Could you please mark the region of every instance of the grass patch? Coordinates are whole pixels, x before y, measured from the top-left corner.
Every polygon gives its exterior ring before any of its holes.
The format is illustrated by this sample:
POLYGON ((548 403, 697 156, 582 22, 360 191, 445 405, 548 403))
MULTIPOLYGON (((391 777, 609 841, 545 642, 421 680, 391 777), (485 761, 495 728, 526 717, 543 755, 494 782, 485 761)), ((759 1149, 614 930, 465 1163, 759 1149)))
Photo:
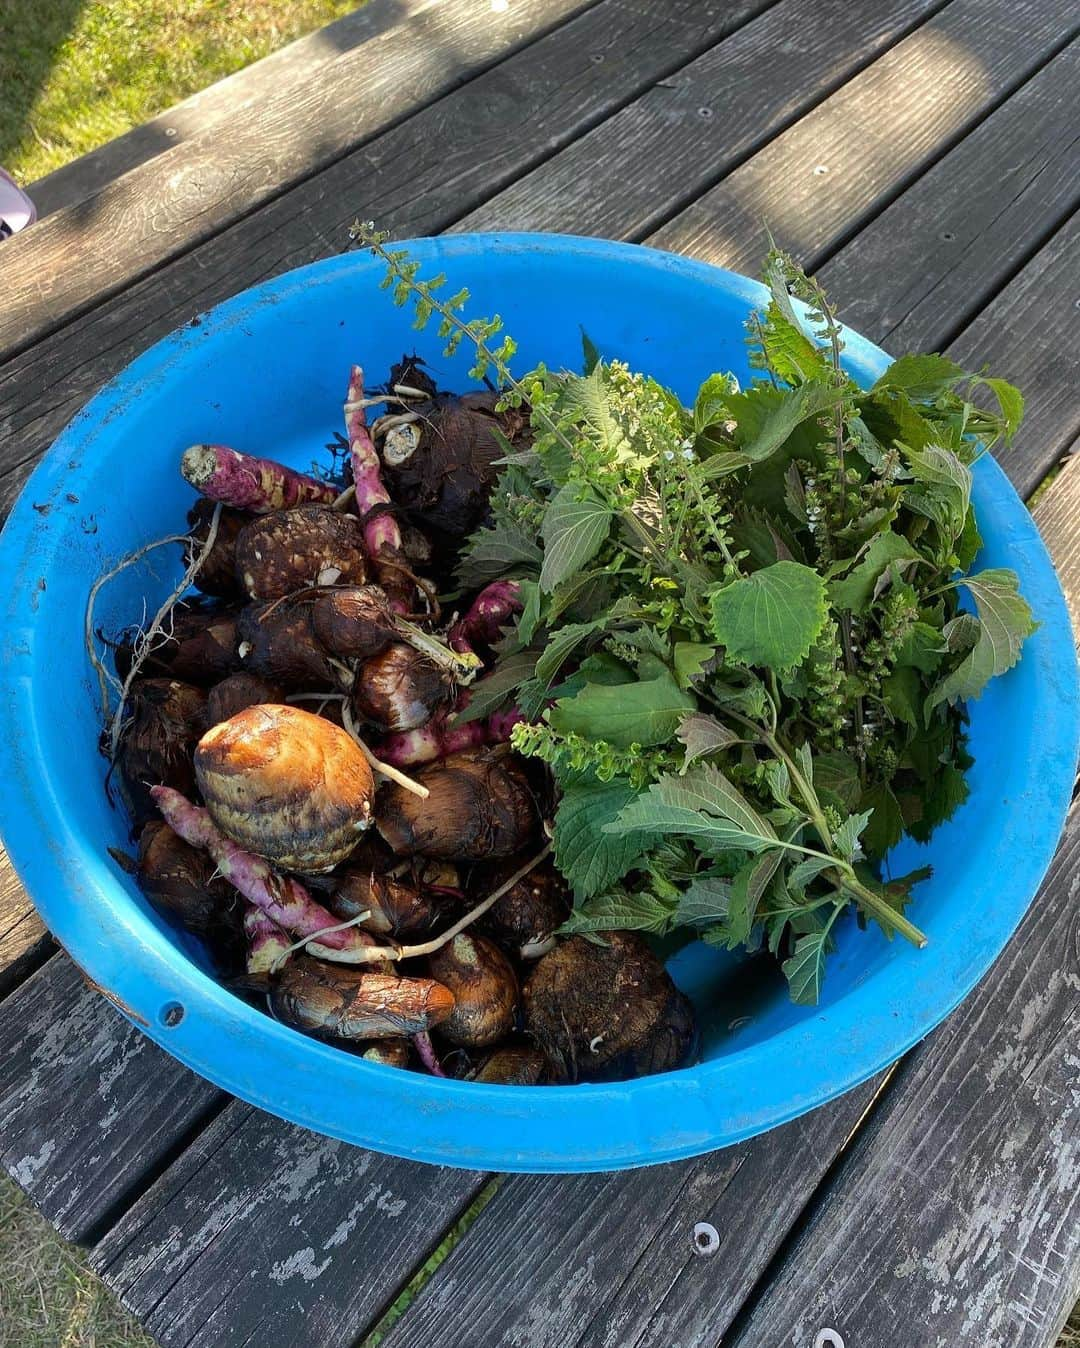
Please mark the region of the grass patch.
POLYGON ((0 0, 0 164, 26 184, 151 118, 178 101, 301 36, 359 7, 358 0, 108 0, 0 0))
POLYGON ((86 1265, 84 1252, 60 1239, 46 1219, 41 1216, 12 1181, 0 1175, 0 1348, 157 1348, 154 1340, 147 1336, 95 1274, 86 1265))

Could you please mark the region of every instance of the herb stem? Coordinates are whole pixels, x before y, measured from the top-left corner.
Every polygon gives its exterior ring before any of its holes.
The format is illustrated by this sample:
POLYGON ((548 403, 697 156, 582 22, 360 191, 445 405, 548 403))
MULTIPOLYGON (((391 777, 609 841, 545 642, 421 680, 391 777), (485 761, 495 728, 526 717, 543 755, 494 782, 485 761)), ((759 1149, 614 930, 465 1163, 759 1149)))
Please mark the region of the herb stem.
POLYGON ((919 949, 926 948, 928 940, 924 933, 882 898, 860 882, 853 874, 837 870, 831 878, 843 889, 852 895, 861 907, 878 920, 884 926, 894 928, 919 949))

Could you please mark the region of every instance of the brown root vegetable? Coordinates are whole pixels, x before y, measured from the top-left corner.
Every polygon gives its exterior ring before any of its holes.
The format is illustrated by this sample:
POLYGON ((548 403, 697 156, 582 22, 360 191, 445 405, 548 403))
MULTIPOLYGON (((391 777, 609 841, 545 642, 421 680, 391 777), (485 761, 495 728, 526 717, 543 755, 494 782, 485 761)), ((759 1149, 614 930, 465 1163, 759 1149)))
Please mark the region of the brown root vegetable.
POLYGON ((179 642, 171 659, 171 671, 174 677, 194 683, 204 683, 222 679, 239 668, 237 617, 235 613, 222 612, 199 630, 179 642))
POLYGON ((408 1068, 410 1057, 409 1045, 407 1039, 386 1039, 372 1044, 365 1048, 360 1056, 365 1060, 379 1065, 401 1069, 408 1068))
POLYGON ((312 627, 312 605, 302 600, 248 606, 241 613, 238 623, 238 655, 245 670, 277 683, 291 691, 351 686, 352 676, 347 667, 327 654, 315 637, 312 627))
MULTIPOLYGON (((140 677, 169 677, 196 684, 208 683, 224 677, 238 666, 235 631, 237 610, 196 597, 176 604, 169 616, 166 637, 156 642, 143 658, 140 668, 140 677)), ((135 655, 138 632, 127 632, 115 648, 115 666, 121 679, 128 677, 135 655)))
POLYGON ((232 674, 209 690, 207 701, 206 719, 208 728, 228 719, 242 711, 254 705, 280 703, 284 701, 284 691, 280 685, 252 673, 240 672, 232 674))
POLYGON ((434 978, 451 990, 454 997, 454 1011, 440 1024, 440 1035, 450 1043, 464 1048, 484 1048, 494 1044, 514 1029, 519 991, 517 979, 509 960, 498 947, 482 937, 463 932, 429 958, 429 971, 434 978))
POLYGON ((664 967, 641 937, 633 932, 611 931, 603 933, 604 946, 577 936, 560 941, 555 949, 540 959, 524 984, 523 997, 525 1029, 547 1056, 556 1079, 564 1081, 631 1077, 675 1069, 684 1064, 694 1048, 696 1036, 693 1011, 689 1001, 676 989, 664 967))
POLYGON ((362 528, 356 517, 325 505, 305 505, 256 517, 242 529, 236 540, 235 551, 236 574, 243 591, 254 601, 276 600, 309 585, 363 584, 366 573, 362 528))
POLYGON ((525 1086, 538 1084, 547 1070, 547 1061, 543 1053, 537 1049, 526 1045, 509 1045, 495 1049, 467 1079, 480 1083, 525 1086))
POLYGON ((192 750, 205 725, 206 693, 190 684, 167 678, 135 679, 130 688, 125 709, 125 723, 119 742, 116 761, 132 819, 137 827, 159 814, 150 796, 150 788, 163 783, 189 795, 195 786, 192 750))
POLYGON ((184 927, 195 934, 205 936, 222 927, 225 913, 236 904, 235 891, 225 881, 215 878, 215 865, 205 853, 189 845, 161 820, 150 820, 140 832, 136 878, 141 889, 156 907, 177 917, 184 927))
POLYGON ((340 919, 349 920, 366 911, 371 915, 359 925, 371 933, 395 936, 428 930, 439 915, 439 905, 418 887, 350 865, 341 876, 340 880, 327 899, 327 905, 340 919))
POLYGON ((415 569, 429 567, 434 555, 434 549, 429 539, 420 529, 408 523, 401 525, 402 544, 404 555, 408 563, 415 569))
MULTIPOLYGON (((570 915, 572 903, 566 884, 554 866, 549 863, 537 867, 528 875, 516 883, 477 923, 476 929, 526 960, 537 959, 550 949, 554 941, 553 933, 570 915)), ((515 867, 511 864, 483 874, 483 887, 489 890, 497 887, 515 867)))
POLYGON ((450 990, 430 978, 404 978, 327 963, 302 955, 285 965, 269 996, 274 1015, 293 1026, 330 1038, 355 1039, 405 1038, 443 1022, 453 1012, 454 1000, 450 990))
POLYGON ((449 860, 483 860, 512 856, 528 844, 539 824, 539 813, 527 779, 518 761, 501 747, 452 755, 417 771, 416 778, 430 793, 424 801, 394 783, 381 787, 376 803, 376 822, 380 833, 397 855, 418 855, 449 860))
MULTIPOLYGON (((248 512, 222 506, 213 547, 202 563, 193 582, 202 593, 225 598, 240 598, 244 594, 235 571, 235 551, 237 537, 246 524, 255 517, 248 512)), ((190 541, 186 546, 184 565, 189 567, 207 538, 216 503, 201 497, 189 511, 187 517, 190 528, 190 541)))
POLYGON ((482 522, 498 471, 494 464, 504 456, 506 440, 515 448, 524 448, 531 440, 528 408, 512 408, 497 412, 498 394, 482 391, 460 396, 438 392, 429 402, 410 405, 420 419, 382 442, 384 474, 391 495, 411 519, 430 532, 436 544, 453 549, 482 522))
POLYGON ((342 659, 364 659, 381 652, 400 639, 396 629, 396 616, 384 591, 377 586, 370 585, 330 591, 313 596, 311 603, 311 626, 315 637, 328 652, 342 659))
POLYGON ((368 658, 358 669, 351 693, 351 703, 354 715, 382 733, 412 730, 424 724, 441 708, 446 706, 455 698, 456 686, 450 675, 425 655, 403 643, 394 643, 379 654, 368 658))
POLYGON ((195 750, 195 774, 212 821, 223 833, 244 848, 287 870, 317 872, 329 869, 349 855, 370 823, 374 787, 372 773, 365 756, 349 735, 323 718, 287 705, 259 705, 245 710, 206 732, 195 750))

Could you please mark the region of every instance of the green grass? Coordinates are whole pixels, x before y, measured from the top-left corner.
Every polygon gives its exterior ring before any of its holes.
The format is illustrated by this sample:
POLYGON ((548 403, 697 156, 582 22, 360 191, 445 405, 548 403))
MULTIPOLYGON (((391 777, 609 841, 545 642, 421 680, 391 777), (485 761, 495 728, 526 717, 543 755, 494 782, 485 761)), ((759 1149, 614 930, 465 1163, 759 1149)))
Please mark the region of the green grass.
POLYGON ((99 1279, 86 1266, 84 1253, 60 1239, 46 1220, 37 1213, 14 1183, 0 1174, 0 1348, 156 1348, 155 1341, 146 1336, 99 1279))
POLYGON ((286 43, 359 7, 357 0, 108 0, 0 0, 0 165, 26 184, 156 115, 178 101, 262 57, 286 43))

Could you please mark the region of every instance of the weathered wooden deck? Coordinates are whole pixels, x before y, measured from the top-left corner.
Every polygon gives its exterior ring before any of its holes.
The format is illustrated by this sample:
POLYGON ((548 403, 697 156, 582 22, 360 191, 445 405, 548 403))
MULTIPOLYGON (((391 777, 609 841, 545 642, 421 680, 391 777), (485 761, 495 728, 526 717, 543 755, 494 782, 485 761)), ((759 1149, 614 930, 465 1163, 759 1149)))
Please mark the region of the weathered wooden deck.
MULTIPOLYGON (((1080 441, 1077 10, 1066 0, 512 0, 504 13, 477 0, 374 0, 367 9, 202 95, 41 184, 42 222, 0 247, 0 512, 8 508, 40 453, 98 386, 154 341, 204 308, 260 279, 340 249, 353 216, 373 217, 399 235, 507 227, 591 233, 644 242, 753 272, 763 250, 764 226, 822 276, 848 322, 891 350, 940 349, 1017 381, 1028 395, 1028 423, 1001 462, 1028 497, 1080 441)), ((365 1343, 442 1237, 487 1203, 385 1338, 382 1348, 650 1348, 837 1344, 819 1333, 831 1327, 850 1348, 1047 1348, 1080 1291, 1080 814, 1072 814, 1056 861, 1022 928, 974 995, 892 1071, 829 1106, 755 1141, 690 1162, 615 1176, 502 1178, 418 1166, 330 1142, 229 1099, 158 1050, 87 986, 45 933, 11 871, 0 868, 0 1146, 4 1165, 64 1234, 88 1245, 92 1262, 166 1348, 336 1348, 365 1343), (692 1226, 704 1219, 721 1232, 716 1255, 693 1253, 692 1226)), ((1080 617, 1080 465, 1069 459, 1033 509, 1080 617)))

